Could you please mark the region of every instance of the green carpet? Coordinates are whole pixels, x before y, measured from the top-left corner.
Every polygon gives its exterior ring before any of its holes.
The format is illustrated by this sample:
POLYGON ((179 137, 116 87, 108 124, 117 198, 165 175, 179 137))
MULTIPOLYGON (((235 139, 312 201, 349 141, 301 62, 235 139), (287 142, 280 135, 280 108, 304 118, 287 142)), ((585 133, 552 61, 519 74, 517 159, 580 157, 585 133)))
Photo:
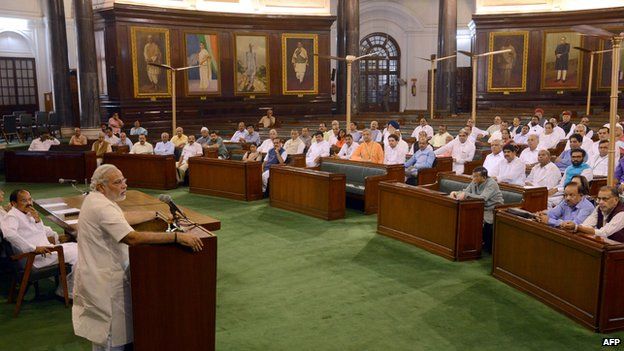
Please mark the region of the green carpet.
MULTIPOLYGON (((186 187, 170 192, 177 203, 220 219, 223 225, 218 234, 217 350, 224 350, 576 350, 600 349, 603 336, 589 331, 538 301, 490 277, 491 259, 460 263, 451 262, 409 245, 376 234, 376 216, 365 216, 356 210, 347 210, 347 219, 329 222, 269 207, 266 200, 249 203, 189 194, 186 187)), ((70 310, 52 296, 48 295, 37 301, 26 301, 18 319, 12 319, 13 304, 0 303, 0 350, 90 350, 90 344, 73 335, 70 310)), ((72 194, 71 188, 57 185, 29 185, 35 198, 72 194)), ((4 276, 0 288, 0 298, 6 298, 7 282, 4 276)), ((21 185, 0 183, 6 193, 21 185)), ((54 287, 46 286, 41 291, 51 294, 54 287)), ((624 337, 624 333, 614 333, 608 337, 624 337)), ((161 191, 146 191, 156 196, 161 191)))

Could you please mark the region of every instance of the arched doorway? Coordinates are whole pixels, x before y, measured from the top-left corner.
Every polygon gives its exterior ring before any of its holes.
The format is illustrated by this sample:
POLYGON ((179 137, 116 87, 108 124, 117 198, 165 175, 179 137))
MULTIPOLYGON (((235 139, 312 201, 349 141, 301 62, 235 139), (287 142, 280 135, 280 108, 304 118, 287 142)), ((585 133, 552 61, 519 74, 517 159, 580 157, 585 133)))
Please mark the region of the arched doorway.
POLYGON ((370 34, 360 41, 360 47, 361 55, 377 52, 379 57, 373 58, 367 58, 360 61, 360 109, 363 111, 399 111, 399 97, 400 49, 395 40, 387 34, 378 32, 370 34))

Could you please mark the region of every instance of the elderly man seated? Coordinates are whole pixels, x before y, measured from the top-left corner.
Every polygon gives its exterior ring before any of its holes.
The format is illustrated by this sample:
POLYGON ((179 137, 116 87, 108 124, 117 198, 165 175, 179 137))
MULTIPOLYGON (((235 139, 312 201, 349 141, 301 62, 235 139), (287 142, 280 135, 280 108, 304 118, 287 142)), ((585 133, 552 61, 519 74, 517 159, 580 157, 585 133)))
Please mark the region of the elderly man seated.
POLYGON ((90 149, 96 153, 96 157, 97 165, 98 166, 102 163, 103 157, 105 153, 112 152, 112 146, 105 139, 105 134, 99 131, 98 135, 98 139, 92 144, 92 149, 90 149))
POLYGON ((328 157, 330 154, 330 143, 324 140, 324 136, 322 131, 318 131, 314 133, 314 138, 315 142, 311 144, 311 145, 306 155, 306 167, 314 167, 319 166, 320 162, 320 158, 324 157, 328 157))
POLYGON ((88 140, 87 140, 86 136, 82 135, 81 133, 81 129, 79 128, 75 128, 74 131, 74 135, 70 138, 69 145, 87 145, 88 140))
POLYGON ((120 146, 124 146, 124 145, 128 146, 128 149, 131 150, 134 144, 132 142, 127 136, 125 132, 121 132, 120 135, 119 141, 116 145, 120 146))
POLYGON ((111 145, 116 145, 119 143, 120 139, 114 134, 113 135, 113 130, 111 127, 107 127, 106 130, 105 136, 105 140, 111 145))
POLYGON ((565 186, 564 193, 564 201, 562 201, 556 206, 549 210, 538 213, 536 217, 536 221, 547 224, 553 227, 565 227, 571 224, 576 225, 580 224, 593 212, 594 208, 593 204, 583 195, 579 184, 571 182, 565 186))
POLYGON ((244 143, 245 141, 245 137, 248 133, 247 132, 246 127, 244 122, 239 122, 238 124, 238 128, 230 139, 231 142, 240 142, 244 143))
POLYGON ((534 165, 538 163, 538 156, 539 148, 538 150, 539 139, 538 135, 534 134, 530 134, 527 140, 527 145, 528 147, 523 150, 520 155, 520 160, 525 163, 528 167, 532 167, 534 165))
POLYGON ((133 145, 129 153, 132 154, 154 154, 154 150, 153 145, 146 141, 146 135, 144 134, 139 134, 139 141, 133 145))
POLYGON ((147 135, 148 133, 146 129, 141 126, 139 121, 137 119, 134 123, 134 125, 131 129, 130 131, 130 135, 147 135))
POLYGON ((264 159, 262 167, 263 171, 262 176, 262 188, 263 192, 266 192, 268 184, 270 173, 270 169, 271 165, 284 164, 286 160, 288 155, 286 151, 283 147, 282 142, 280 138, 274 138, 273 141, 274 148, 270 149, 264 159))
POLYGON ((555 187, 560 182, 561 174, 557 166, 551 162, 550 153, 548 150, 540 150, 538 154, 538 162, 531 170, 530 174, 527 176, 525 185, 529 186, 540 187, 545 187, 548 189, 555 187))
POLYGON ((188 167, 188 160, 190 157, 201 156, 203 155, 203 150, 200 144, 196 143, 194 135, 188 135, 188 143, 183 149, 181 154, 180 159, 176 164, 177 174, 177 179, 179 183, 183 183, 188 167))
POLYGON ((455 199, 462 200, 466 197, 476 198, 484 200, 484 209, 483 246, 484 250, 491 253, 492 249, 492 240, 494 213, 493 213, 495 206, 503 204, 503 196, 498 184, 495 180, 488 176, 488 171, 483 167, 477 167, 473 170, 472 181, 463 191, 450 193, 450 197, 455 199))
POLYGON ((620 200, 618 189, 615 187, 605 186, 600 189, 597 197, 598 205, 588 217, 579 225, 570 223, 563 228, 575 233, 593 235, 621 242, 624 242, 624 205, 620 200))
MULTIPOLYGON (((19 189, 12 192, 10 196, 10 200, 12 207, 5 216, 0 225, 4 237, 18 253, 34 252, 38 254, 34 260, 33 267, 40 268, 56 264, 58 263, 58 256, 56 252, 50 251, 50 248, 59 244, 58 238, 58 234, 49 227, 44 225, 40 216, 33 206, 33 200, 29 191, 23 189, 19 189)), ((65 262, 73 266, 77 261, 77 248, 76 243, 67 243, 62 244, 65 262)), ((72 297, 73 277, 72 272, 68 276, 68 288, 69 296, 72 297)), ((62 291, 60 286, 56 293, 62 297, 62 291)))
POLYGON ((458 134, 458 137, 449 143, 439 148, 434 152, 436 156, 447 154, 451 155, 453 159, 453 171, 457 174, 462 174, 464 170, 464 164, 467 162, 472 161, 475 153, 475 147, 474 142, 471 142, 468 138, 469 135, 466 129, 461 129, 458 134))
POLYGON ((41 134, 39 138, 33 139, 29 147, 28 151, 48 151, 52 145, 58 145, 61 143, 55 138, 50 136, 49 133, 44 131, 41 134))
POLYGON ((272 129, 269 131, 269 135, 268 139, 264 140, 257 150, 261 152, 262 153, 266 153, 273 148, 273 139, 277 138, 278 136, 276 129, 272 129))
POLYGON ((170 141, 169 140, 169 134, 165 132, 164 131, 161 135, 161 141, 157 143, 155 147, 154 152, 156 155, 173 155, 175 150, 175 148, 174 144, 170 141))
POLYGON ((429 146, 426 138, 422 138, 418 140, 418 149, 414 153, 412 157, 404 164, 405 171, 406 181, 411 184, 417 184, 416 178, 420 169, 429 168, 433 167, 433 164, 436 158, 434 152, 427 147, 429 146))
POLYGON ((502 151, 502 140, 493 140, 490 145, 491 147, 491 153, 487 155, 483 163, 483 167, 487 169, 490 174, 497 169, 498 163, 504 160, 504 154, 502 151))
POLYGON ((516 157, 516 146, 508 144, 503 147, 504 156, 504 160, 500 161, 491 173, 492 176, 497 182, 513 184, 521 186, 524 186, 526 177, 525 171, 526 167, 523 161, 516 157))

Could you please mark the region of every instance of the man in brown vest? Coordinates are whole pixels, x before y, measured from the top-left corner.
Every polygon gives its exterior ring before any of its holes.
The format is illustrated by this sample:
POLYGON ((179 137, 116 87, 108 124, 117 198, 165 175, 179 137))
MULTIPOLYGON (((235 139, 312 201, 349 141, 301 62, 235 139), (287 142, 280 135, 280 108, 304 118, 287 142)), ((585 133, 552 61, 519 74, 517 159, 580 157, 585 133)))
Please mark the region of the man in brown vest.
POLYGON ((597 197, 598 205, 592 213, 581 225, 567 226, 565 229, 578 233, 593 235, 621 242, 624 242, 624 204, 620 200, 617 188, 609 186, 603 186, 600 190, 597 197))

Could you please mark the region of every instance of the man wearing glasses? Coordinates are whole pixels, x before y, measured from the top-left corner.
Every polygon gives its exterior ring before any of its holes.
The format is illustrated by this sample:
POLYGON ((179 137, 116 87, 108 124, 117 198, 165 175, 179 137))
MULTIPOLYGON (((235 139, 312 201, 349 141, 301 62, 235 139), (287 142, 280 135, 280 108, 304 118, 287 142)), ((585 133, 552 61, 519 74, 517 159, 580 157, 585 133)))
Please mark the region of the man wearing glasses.
POLYGON ((580 225, 569 224, 563 228, 576 233, 595 235, 599 237, 608 238, 615 241, 624 242, 624 205, 620 200, 617 188, 609 186, 603 186, 600 190, 597 197, 598 205, 588 218, 580 225))

